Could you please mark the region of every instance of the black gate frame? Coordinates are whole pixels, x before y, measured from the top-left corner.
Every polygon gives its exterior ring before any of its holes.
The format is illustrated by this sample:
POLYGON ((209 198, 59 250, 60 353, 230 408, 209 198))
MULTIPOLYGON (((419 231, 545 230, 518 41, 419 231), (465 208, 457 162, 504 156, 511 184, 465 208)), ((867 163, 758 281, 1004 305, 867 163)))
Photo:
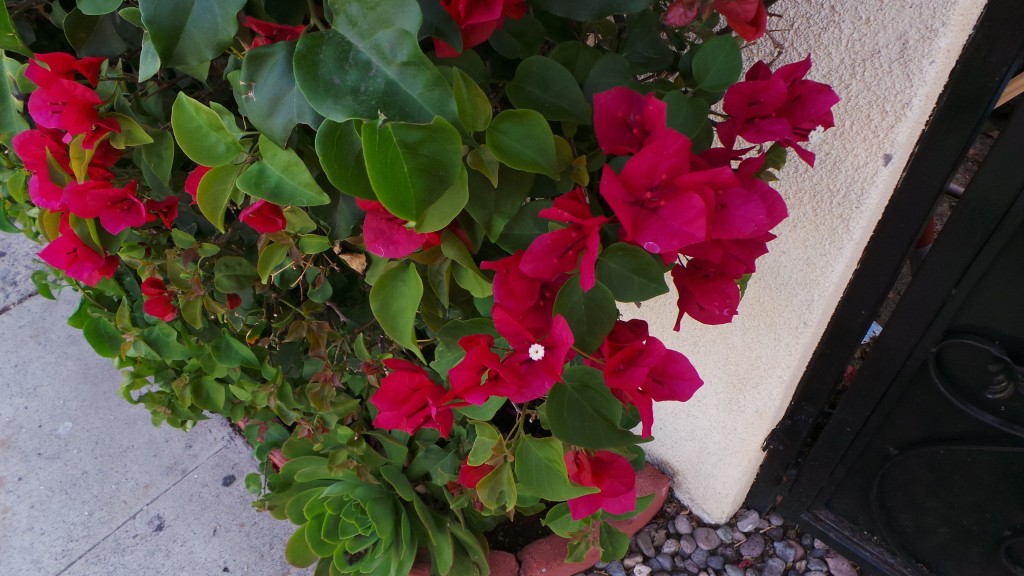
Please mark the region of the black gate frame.
MULTIPOLYGON (((904 261, 924 227, 932 211, 981 129, 1010 78, 1024 59, 1024 0, 989 0, 950 77, 948 82, 899 182, 824 333, 797 388, 786 414, 764 443, 765 458, 747 498, 748 505, 764 511, 785 500, 796 477, 794 465, 811 438, 815 425, 842 381, 845 369, 890 290, 895 284, 904 261)), ((797 503, 791 500, 783 506, 795 512, 810 502, 797 503)), ((994 214, 988 214, 987 222, 994 225, 994 214)), ((922 321, 922 332, 929 322, 922 321)))

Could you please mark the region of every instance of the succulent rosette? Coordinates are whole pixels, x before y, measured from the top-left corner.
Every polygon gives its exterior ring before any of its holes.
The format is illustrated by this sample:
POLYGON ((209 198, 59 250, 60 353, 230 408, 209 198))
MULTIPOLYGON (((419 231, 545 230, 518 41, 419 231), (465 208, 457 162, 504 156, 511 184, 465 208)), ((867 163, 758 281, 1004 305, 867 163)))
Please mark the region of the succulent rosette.
POLYGON ((740 314, 743 289, 788 211, 773 186, 790 150, 811 165, 810 133, 833 126, 834 90, 810 78, 811 58, 774 68, 760 61, 744 73, 740 47, 766 33, 768 15, 762 0, 716 0, 569 2, 550 0, 142 0, 87 3, 63 20, 63 33, 37 15, 7 15, 36 31, 36 44, 9 41, 3 61, 5 184, 0 192, 0 230, 24 233, 42 244, 38 256, 53 268, 34 277, 42 295, 70 286, 84 295, 70 323, 127 374, 122 394, 152 412, 154 422, 187 429, 214 413, 242 423, 258 458, 288 463, 246 479, 259 507, 299 525, 285 553, 295 566, 317 565, 319 574, 404 574, 423 550, 436 574, 485 574, 487 544, 483 534, 514 517, 541 514, 545 525, 571 540, 570 561, 597 547, 606 561, 622 553, 626 537, 607 522, 639 512, 634 472, 644 465, 643 442, 657 431, 654 403, 689 401, 704 384, 685 350, 671 350, 643 320, 621 320, 618 306, 664 297, 678 302, 677 331, 686 319, 715 326, 740 314))

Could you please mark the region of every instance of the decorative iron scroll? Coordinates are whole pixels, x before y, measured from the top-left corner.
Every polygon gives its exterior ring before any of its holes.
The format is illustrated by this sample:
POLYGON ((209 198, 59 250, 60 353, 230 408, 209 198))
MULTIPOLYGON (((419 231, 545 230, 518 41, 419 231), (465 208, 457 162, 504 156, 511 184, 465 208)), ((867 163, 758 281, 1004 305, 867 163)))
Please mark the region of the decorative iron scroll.
POLYGON ((1024 437, 1024 367, 1017 364, 1000 344, 979 336, 969 335, 954 335, 946 338, 932 349, 929 358, 929 368, 932 379, 948 398, 970 415, 986 423, 1013 434, 1024 437))

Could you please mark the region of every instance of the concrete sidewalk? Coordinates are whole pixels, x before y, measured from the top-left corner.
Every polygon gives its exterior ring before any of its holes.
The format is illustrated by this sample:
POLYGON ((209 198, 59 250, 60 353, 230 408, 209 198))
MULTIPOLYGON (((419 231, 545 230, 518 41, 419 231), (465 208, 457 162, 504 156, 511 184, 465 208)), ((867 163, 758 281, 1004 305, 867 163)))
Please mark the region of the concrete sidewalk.
POLYGON ((243 477, 257 468, 249 448, 222 419, 204 421, 188 434, 166 427, 154 428, 144 407, 128 405, 117 392, 123 378, 106 359, 96 356, 78 331, 67 326, 66 319, 77 303, 77 295, 67 291, 55 302, 36 296, 29 278, 35 245, 20 237, 0 233, 0 574, 7 576, 181 576, 225 574, 280 575, 312 574, 288 566, 282 554, 293 525, 253 510, 243 477))

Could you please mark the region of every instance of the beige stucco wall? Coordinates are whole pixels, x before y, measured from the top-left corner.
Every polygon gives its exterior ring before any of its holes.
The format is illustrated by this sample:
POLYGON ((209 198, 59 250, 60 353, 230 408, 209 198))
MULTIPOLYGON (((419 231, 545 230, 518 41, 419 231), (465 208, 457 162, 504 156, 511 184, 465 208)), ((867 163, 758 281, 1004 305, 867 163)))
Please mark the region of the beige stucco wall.
POLYGON ((811 149, 817 153, 816 169, 810 170, 792 155, 778 188, 789 204, 790 216, 776 231, 779 238, 769 245, 771 252, 761 259, 733 324, 707 327, 686 319, 680 333, 670 331, 676 313, 674 293, 643 305, 623 307, 623 314, 648 320, 654 334, 691 359, 707 383, 687 404, 666 403, 656 407, 655 441, 648 445, 651 459, 672 474, 676 494, 700 516, 715 522, 726 520, 741 505, 762 460, 761 443, 783 415, 797 383, 849 279, 953 66, 985 3, 981 0, 784 0, 770 10, 784 15, 768 22, 786 48, 777 65, 799 60, 811 52, 814 64, 809 78, 832 84, 843 100, 835 109, 836 128, 812 138, 811 149))

